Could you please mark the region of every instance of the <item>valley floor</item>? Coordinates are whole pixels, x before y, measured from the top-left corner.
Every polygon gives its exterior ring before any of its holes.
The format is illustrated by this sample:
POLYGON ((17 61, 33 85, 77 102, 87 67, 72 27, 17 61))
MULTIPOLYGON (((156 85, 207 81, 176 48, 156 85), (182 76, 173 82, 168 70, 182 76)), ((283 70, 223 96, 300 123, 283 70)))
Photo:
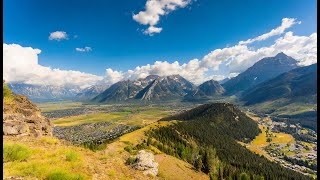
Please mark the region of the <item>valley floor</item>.
MULTIPOLYGON (((268 160, 274 161, 286 167, 307 175, 314 177, 316 177, 317 171, 316 169, 312 169, 301 164, 297 164, 290 162, 285 156, 290 158, 288 159, 295 159, 307 162, 306 164, 317 164, 317 154, 316 143, 301 141, 297 140, 290 134, 282 132, 278 132, 275 127, 280 124, 278 122, 274 122, 270 117, 261 118, 251 113, 246 113, 252 119, 258 122, 260 128, 262 132, 251 142, 246 144, 247 143, 238 142, 245 146, 250 150, 255 153, 265 156, 268 160)), ((312 131, 312 130, 300 127, 298 127, 298 132, 312 131)), ((280 123, 282 126, 286 125, 280 123)))

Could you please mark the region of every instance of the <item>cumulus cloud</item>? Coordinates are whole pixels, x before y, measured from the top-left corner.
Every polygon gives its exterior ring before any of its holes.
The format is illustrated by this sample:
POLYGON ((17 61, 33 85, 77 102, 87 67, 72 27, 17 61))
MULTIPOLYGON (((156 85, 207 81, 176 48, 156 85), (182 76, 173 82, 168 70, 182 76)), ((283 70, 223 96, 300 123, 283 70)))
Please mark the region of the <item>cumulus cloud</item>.
POLYGON ((76 51, 81 52, 87 52, 92 51, 92 48, 90 47, 86 47, 82 48, 75 48, 76 51))
MULTIPOLYGON (((294 58, 298 61, 298 65, 303 66, 309 65, 317 62, 317 33, 314 33, 308 36, 298 36, 293 34, 293 32, 289 31, 282 36, 275 40, 273 44, 269 46, 265 46, 257 49, 248 47, 249 41, 241 41, 234 46, 230 46, 220 49, 216 49, 204 56, 201 60, 197 59, 190 60, 188 63, 181 64, 177 61, 170 63, 166 61, 157 61, 152 65, 148 64, 144 66, 139 66, 131 70, 125 71, 125 72, 109 70, 110 75, 106 77, 111 79, 114 72, 117 81, 120 79, 133 79, 142 78, 152 74, 163 76, 177 74, 179 74, 194 83, 199 84, 209 79, 220 80, 229 77, 229 78, 237 76, 240 73, 244 71, 258 61, 266 57, 272 57, 281 52, 282 52, 294 58)), ((289 18, 284 18, 281 25, 267 33, 252 39, 250 43, 256 41, 261 41, 277 34, 283 34, 286 29, 294 24, 299 23, 295 19, 289 18)))
POLYGON ((145 34, 152 36, 154 33, 160 33, 162 30, 162 28, 158 28, 153 26, 151 26, 145 30, 144 33, 145 34))
POLYGON ((59 41, 64 39, 68 39, 68 36, 66 32, 62 31, 56 31, 51 33, 50 32, 49 39, 50 40, 55 40, 59 41))
POLYGON ((160 20, 160 16, 166 15, 172 11, 176 10, 178 8, 182 8, 187 6, 191 1, 192 0, 147 0, 144 11, 141 11, 137 14, 133 14, 133 19, 137 22, 143 25, 149 25, 149 29, 148 27, 144 32, 144 34, 152 35, 155 33, 160 33, 163 29, 159 27, 155 27, 155 26, 160 20))
POLYGON ((277 27, 278 28, 273 29, 269 32, 261 35, 255 38, 246 40, 247 41, 241 41, 240 40, 239 45, 249 44, 252 43, 256 41, 262 41, 267 39, 273 36, 279 35, 284 33, 286 29, 290 28, 291 27, 295 24, 301 24, 301 21, 296 21, 296 19, 294 18, 284 18, 283 17, 281 26, 277 27))
POLYGON ((41 52, 41 50, 30 47, 23 47, 17 44, 3 44, 3 59, 4 71, 3 78, 8 82, 17 82, 36 85, 44 85, 67 86, 76 86, 82 88, 90 86, 94 84, 98 81, 103 79, 103 77, 98 76, 91 74, 85 73, 78 71, 69 70, 51 69, 53 68, 43 66, 38 63, 38 56, 41 52))

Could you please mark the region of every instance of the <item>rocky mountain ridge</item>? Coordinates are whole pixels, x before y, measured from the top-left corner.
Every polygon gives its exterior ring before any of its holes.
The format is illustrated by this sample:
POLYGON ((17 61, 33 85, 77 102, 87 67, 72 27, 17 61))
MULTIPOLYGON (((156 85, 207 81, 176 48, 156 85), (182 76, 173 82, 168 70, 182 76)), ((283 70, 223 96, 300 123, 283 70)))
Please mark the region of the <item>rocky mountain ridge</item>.
POLYGON ((298 67, 297 65, 297 61, 291 57, 283 53, 280 53, 273 57, 268 57, 264 58, 257 62, 252 66, 245 71, 241 73, 237 76, 227 81, 222 85, 226 91, 225 91, 224 95, 231 95, 238 94, 262 82, 266 81, 275 77, 285 72, 287 72, 298 67))

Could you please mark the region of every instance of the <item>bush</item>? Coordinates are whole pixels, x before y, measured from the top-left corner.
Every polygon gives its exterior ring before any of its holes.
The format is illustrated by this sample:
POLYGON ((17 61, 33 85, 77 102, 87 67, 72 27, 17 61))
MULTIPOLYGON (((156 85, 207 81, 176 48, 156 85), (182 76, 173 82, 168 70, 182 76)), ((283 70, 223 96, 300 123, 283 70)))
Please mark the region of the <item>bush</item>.
POLYGON ((110 170, 108 173, 109 176, 111 177, 115 177, 116 174, 114 170, 110 170))
POLYGON ((11 91, 9 87, 6 85, 4 79, 3 81, 3 98, 8 97, 11 95, 11 91))
POLYGON ((48 174, 47 178, 45 179, 50 180, 81 180, 85 179, 83 175, 79 174, 66 173, 65 171, 55 170, 57 171, 54 171, 48 174))
POLYGON ((66 153, 66 160, 72 162, 73 162, 79 159, 79 154, 73 151, 70 151, 66 153))
POLYGON ((132 145, 128 145, 130 146, 127 146, 123 149, 126 151, 130 153, 131 155, 134 151, 132 145))
POLYGON ((137 158, 135 157, 130 157, 126 160, 126 164, 129 165, 133 164, 137 162, 137 158))
POLYGON ((250 176, 243 172, 243 173, 240 174, 240 180, 250 180, 250 176))
POLYGON ((31 156, 31 150, 27 147, 23 145, 19 144, 3 144, 3 162, 21 161, 23 161, 27 159, 31 156))

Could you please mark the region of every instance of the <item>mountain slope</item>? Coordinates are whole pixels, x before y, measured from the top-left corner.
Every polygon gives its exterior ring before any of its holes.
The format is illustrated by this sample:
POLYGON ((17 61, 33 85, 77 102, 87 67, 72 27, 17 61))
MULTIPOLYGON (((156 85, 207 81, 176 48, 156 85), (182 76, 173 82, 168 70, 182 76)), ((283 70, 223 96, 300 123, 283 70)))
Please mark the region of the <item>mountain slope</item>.
POLYGON ((172 76, 159 77, 157 78, 153 81, 146 87, 138 93, 135 97, 136 99, 147 100, 167 100, 178 99, 189 93, 196 88, 195 87, 191 82, 190 82, 185 79, 179 75, 170 75, 172 76))
POLYGON ((198 86, 196 90, 195 89, 192 93, 188 93, 184 98, 185 101, 196 101, 207 100, 211 97, 223 94, 225 90, 224 89, 219 83, 219 82, 212 80, 208 80, 210 81, 207 81, 198 86))
POLYGON ((160 101, 178 99, 182 98, 185 95, 189 93, 196 88, 193 84, 185 79, 179 75, 174 75, 161 77, 156 75, 151 75, 143 79, 142 78, 134 81, 126 80, 128 81, 121 81, 116 83, 99 95, 92 99, 92 102, 100 102, 98 103, 107 102, 121 102, 129 100, 139 100, 156 101, 160 101))
POLYGON ((97 96, 92 99, 91 101, 94 102, 102 103, 103 102, 119 102, 134 98, 134 96, 143 88, 139 85, 138 85, 131 81, 127 80, 128 81, 121 81, 114 84, 103 92, 97 96))
POLYGON ((90 100, 101 93, 109 87, 108 85, 95 85, 91 86, 82 90, 81 92, 75 95, 75 99, 77 100, 84 101, 90 100))
POLYGON ((264 58, 256 63, 251 67, 237 76, 229 80, 222 85, 225 89, 226 90, 225 95, 230 95, 237 94, 260 83, 270 79, 285 72, 287 72, 297 67, 296 62, 297 64, 297 61, 291 57, 288 56, 283 53, 279 53, 274 57, 270 57, 264 58))
POLYGON ((303 98, 315 101, 317 92, 317 63, 309 66, 297 68, 290 71, 282 74, 268 81, 262 83, 246 91, 241 99, 246 102, 246 105, 250 105, 263 102, 270 101, 281 98, 285 98, 290 99, 293 101, 303 98))
POLYGON ((178 123, 152 130, 148 133, 150 143, 166 153, 172 155, 188 162, 193 165, 197 169, 209 175, 211 179, 237 179, 242 176, 252 177, 249 179, 312 179, 292 170, 283 167, 278 164, 272 162, 263 157, 253 153, 238 143, 236 141, 251 141, 260 131, 256 123, 248 117, 236 107, 234 105, 225 103, 215 103, 213 104, 206 104, 177 115, 162 119, 161 121, 180 120, 178 123))

